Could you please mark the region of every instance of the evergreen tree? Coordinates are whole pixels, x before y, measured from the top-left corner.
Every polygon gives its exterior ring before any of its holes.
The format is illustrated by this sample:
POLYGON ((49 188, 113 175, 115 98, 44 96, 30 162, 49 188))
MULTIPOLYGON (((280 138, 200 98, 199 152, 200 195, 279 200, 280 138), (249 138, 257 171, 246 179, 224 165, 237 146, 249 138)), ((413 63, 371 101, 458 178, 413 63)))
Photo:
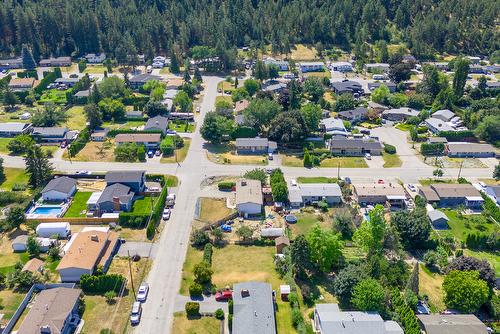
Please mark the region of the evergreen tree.
POLYGON ((29 148, 25 158, 24 158, 26 165, 26 172, 29 177, 29 183, 32 188, 36 188, 41 187, 52 178, 53 168, 47 157, 42 150, 41 147, 37 145, 34 145, 29 148))
POLYGON ((180 71, 179 65, 178 61, 177 56, 173 50, 172 49, 170 57, 171 56, 170 72, 176 74, 178 74, 180 71))
POLYGON ((14 106, 19 103, 19 100, 15 93, 13 92, 9 89, 7 89, 4 94, 3 100, 3 104, 10 110, 12 110, 16 107, 14 106))
POLYGON ((89 102, 94 104, 98 104, 102 98, 98 87, 96 83, 95 82, 92 88, 91 93, 91 94, 89 97, 89 102))
POLYGON ((268 78, 268 70, 266 65, 260 60, 259 59, 256 63, 253 74, 255 78, 261 81, 262 81, 268 78))
POLYGON ((5 182, 5 176, 3 162, 4 162, 3 158, 0 158, 0 185, 4 180, 5 182))
POLYGON ((190 64, 189 59, 186 59, 184 65, 184 74, 183 78, 186 83, 191 81, 191 77, 189 72, 190 64))
POLYGON ((22 60, 23 68, 27 70, 34 70, 36 67, 36 63, 34 59, 33 55, 31 51, 28 47, 27 45, 23 45, 21 55, 22 53, 22 60))
POLYGON ((311 168, 312 166, 312 161, 311 156, 308 150, 306 149, 304 149, 303 166, 307 168, 311 168))
POLYGON ((454 95, 458 99, 462 97, 464 92, 464 88, 466 83, 467 77, 469 70, 469 63, 467 59, 459 58, 455 63, 455 69, 452 87, 454 95))
POLYGON ((413 270, 408 280, 406 288, 410 290, 417 295, 419 295, 419 265, 417 261, 414 266, 413 270))
POLYGON ((201 83, 202 81, 202 77, 199 69, 198 66, 196 66, 194 72, 194 79, 199 82, 201 83))

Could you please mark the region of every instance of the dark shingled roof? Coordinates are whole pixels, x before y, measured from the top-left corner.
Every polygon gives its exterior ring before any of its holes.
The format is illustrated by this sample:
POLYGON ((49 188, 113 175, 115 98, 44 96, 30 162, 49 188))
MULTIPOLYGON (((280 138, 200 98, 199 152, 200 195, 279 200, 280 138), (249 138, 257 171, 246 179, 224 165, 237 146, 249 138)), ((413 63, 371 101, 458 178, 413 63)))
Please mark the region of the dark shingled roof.
POLYGON ((111 171, 106 174, 105 179, 106 183, 111 183, 132 182, 141 182, 142 178, 143 174, 144 176, 145 171, 111 171))
POLYGON ((69 177, 63 176, 61 177, 55 178, 50 181, 44 188, 41 193, 43 193, 54 190, 63 193, 69 194, 77 182, 76 180, 69 177))

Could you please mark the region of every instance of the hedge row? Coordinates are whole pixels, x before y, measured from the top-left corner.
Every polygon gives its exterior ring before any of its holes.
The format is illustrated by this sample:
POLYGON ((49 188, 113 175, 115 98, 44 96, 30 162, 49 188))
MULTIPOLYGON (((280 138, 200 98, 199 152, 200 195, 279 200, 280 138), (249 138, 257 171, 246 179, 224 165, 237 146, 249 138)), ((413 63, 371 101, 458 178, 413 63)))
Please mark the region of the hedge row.
POLYGON ((124 227, 137 228, 142 228, 146 225, 149 218, 149 215, 145 214, 135 214, 131 212, 122 212, 119 216, 119 222, 120 226, 124 227))
POLYGON ((483 234, 467 234, 466 239, 466 244, 467 248, 475 250, 498 250, 500 247, 500 236, 494 233, 489 235, 483 234))
POLYGON ((236 186, 236 184, 235 182, 226 181, 218 183, 218 189, 221 191, 228 191, 232 190, 232 188, 236 186))
POLYGON ((288 188, 282 172, 280 169, 274 169, 270 177, 270 182, 273 198, 274 201, 279 202, 288 202, 288 188))
POLYGON ((142 133, 140 134, 149 133, 159 133, 163 135, 163 133, 159 130, 149 130, 143 131, 128 129, 113 129, 108 132, 108 137, 114 137, 119 134, 129 134, 142 133))
POLYGON ((388 144, 384 144, 384 151, 389 154, 395 154, 396 152, 396 147, 392 145, 388 144))
POLYGON ((36 88, 34 90, 36 94, 42 94, 44 90, 46 90, 48 85, 55 81, 57 79, 57 75, 53 72, 44 72, 44 77, 40 82, 36 88))
POLYGON ((421 146, 421 153, 426 156, 431 155, 439 155, 443 154, 445 147, 444 143, 422 143, 421 146))
POLYGON ((207 243, 204 248, 203 257, 203 261, 204 261, 210 265, 212 264, 212 258, 213 248, 212 244, 208 243, 207 243))
MULTIPOLYGON (((162 190, 157 200, 153 209, 152 215, 147 227, 146 232, 148 239, 152 239, 154 236, 156 230, 156 226, 160 219, 165 205, 166 198, 168 194, 168 190, 166 186, 163 186, 162 190)), ((164 176, 163 178, 162 176, 163 180, 162 184, 165 184, 164 176)))
POLYGON ((110 291, 114 291, 117 293, 119 293, 124 282, 126 278, 121 275, 117 274, 91 275, 87 274, 83 274, 80 278, 80 285, 82 289, 85 293, 97 293, 101 294, 110 291))
POLYGON ((466 138, 474 138, 474 134, 473 131, 468 130, 466 131, 440 131, 438 135, 440 137, 445 137, 447 140, 452 141, 458 141, 462 140, 466 138))
POLYGON ((17 75, 18 78, 34 78, 38 80, 38 75, 36 70, 26 70, 23 72, 18 72, 17 75))
POLYGON ((68 151, 71 157, 73 157, 82 149, 83 149, 90 139, 90 131, 88 127, 86 127, 86 128, 82 130, 75 141, 70 144, 68 151))
POLYGON ((121 102, 125 105, 132 106, 144 106, 149 100, 149 96, 135 96, 131 95, 131 96, 124 97, 121 102))
POLYGON ((237 126, 231 134, 232 139, 234 140, 238 138, 252 138, 257 136, 258 135, 258 131, 254 128, 246 126, 237 126))

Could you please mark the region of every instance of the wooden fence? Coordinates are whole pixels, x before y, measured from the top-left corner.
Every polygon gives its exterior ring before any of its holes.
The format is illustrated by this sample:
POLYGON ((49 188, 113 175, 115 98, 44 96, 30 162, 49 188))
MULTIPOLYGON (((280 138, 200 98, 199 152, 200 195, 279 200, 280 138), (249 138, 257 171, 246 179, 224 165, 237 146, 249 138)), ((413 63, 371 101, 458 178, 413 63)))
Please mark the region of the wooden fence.
POLYGON ((120 218, 111 218, 89 217, 73 217, 69 218, 59 217, 47 217, 45 218, 37 218, 27 219, 27 221, 34 221, 42 223, 50 223, 67 222, 74 225, 97 225, 111 223, 113 222, 118 223, 120 218))

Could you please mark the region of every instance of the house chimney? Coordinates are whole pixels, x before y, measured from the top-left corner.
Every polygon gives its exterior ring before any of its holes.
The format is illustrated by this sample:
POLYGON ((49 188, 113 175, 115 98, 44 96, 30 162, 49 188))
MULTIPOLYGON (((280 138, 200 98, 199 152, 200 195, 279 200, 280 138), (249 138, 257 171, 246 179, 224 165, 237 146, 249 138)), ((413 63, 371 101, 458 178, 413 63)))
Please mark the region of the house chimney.
POLYGON ((248 289, 244 289, 242 290, 241 291, 241 296, 244 297, 248 297, 250 294, 248 289))
POLYGON ((43 334, 50 334, 52 333, 51 329, 49 325, 44 325, 40 327, 40 333, 43 334))
POLYGON ((113 197, 113 210, 116 211, 120 211, 120 202, 118 197, 113 197))
POLYGON ((98 242, 99 240, 98 235, 94 234, 90 236, 91 241, 93 241, 98 242))

